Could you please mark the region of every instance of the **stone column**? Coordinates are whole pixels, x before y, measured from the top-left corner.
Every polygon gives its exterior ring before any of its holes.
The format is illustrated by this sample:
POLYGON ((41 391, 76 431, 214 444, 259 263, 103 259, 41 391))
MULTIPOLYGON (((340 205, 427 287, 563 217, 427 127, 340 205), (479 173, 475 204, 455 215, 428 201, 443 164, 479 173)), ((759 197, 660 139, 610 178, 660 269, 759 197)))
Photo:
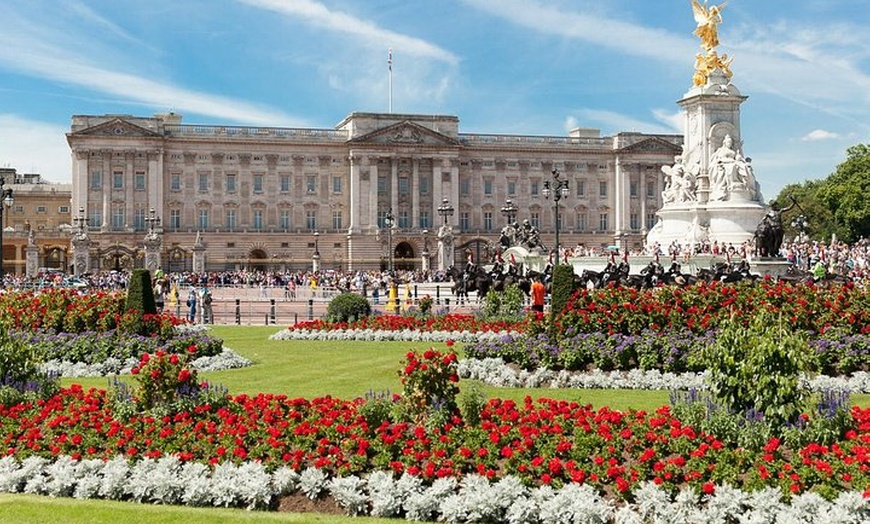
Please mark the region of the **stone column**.
POLYGON ((361 158, 351 151, 349 157, 350 170, 349 173, 349 224, 348 229, 349 233, 357 231, 359 227, 361 195, 360 194, 360 168, 361 158))

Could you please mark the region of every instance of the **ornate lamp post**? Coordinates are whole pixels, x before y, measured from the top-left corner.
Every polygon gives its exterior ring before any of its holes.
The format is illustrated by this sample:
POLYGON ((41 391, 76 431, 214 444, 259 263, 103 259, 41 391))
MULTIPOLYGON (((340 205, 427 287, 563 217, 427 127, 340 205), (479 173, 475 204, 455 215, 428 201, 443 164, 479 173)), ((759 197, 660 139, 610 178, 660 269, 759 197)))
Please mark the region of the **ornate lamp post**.
POLYGON ((518 213, 518 207, 513 203, 511 199, 507 199, 504 206, 501 208, 501 212, 506 219, 507 224, 511 224, 515 222, 516 217, 518 213))
POLYGON ((559 202, 563 197, 567 197, 569 193, 569 180, 560 179, 560 173, 557 168, 552 171, 553 181, 544 181, 544 187, 542 191, 544 195, 548 200, 552 193, 555 212, 554 216, 555 220, 554 229, 555 227, 555 261, 554 266, 559 264, 560 253, 559 250, 559 232, 560 228, 559 211, 559 202))
POLYGON ((144 219, 148 223, 148 227, 149 235, 154 235, 156 230, 160 225, 161 219, 156 216, 156 211, 153 207, 149 211, 149 216, 144 219))
POLYGON ((393 271, 393 261, 392 238, 392 230, 395 223, 395 218, 391 209, 390 208, 384 217, 384 224, 387 229, 388 235, 388 271, 392 277, 393 271))
POLYGON ((13 191, 11 188, 2 188, 5 184, 5 177, 0 176, 0 198, 2 201, 3 205, 0 205, 0 279, 2 279, 4 275, 3 260, 4 259, 2 246, 3 242, 2 236, 4 225, 3 216, 3 212, 14 204, 13 191))
POLYGON ((80 206, 78 214, 73 220, 77 228, 78 234, 82 236, 86 236, 87 231, 86 230, 89 220, 89 219, 85 217, 84 208, 80 206))
POLYGON ((454 208, 448 201, 447 197, 444 197, 441 203, 437 209, 438 213, 443 219, 443 225, 447 226, 448 222, 448 218, 454 214, 454 208))

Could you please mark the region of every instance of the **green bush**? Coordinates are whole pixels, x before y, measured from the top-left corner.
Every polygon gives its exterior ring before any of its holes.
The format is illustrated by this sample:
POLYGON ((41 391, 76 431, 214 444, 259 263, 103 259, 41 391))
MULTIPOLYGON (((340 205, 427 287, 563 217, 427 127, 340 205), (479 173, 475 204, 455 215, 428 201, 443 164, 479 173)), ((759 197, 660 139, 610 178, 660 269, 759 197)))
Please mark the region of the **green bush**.
POLYGON ((344 292, 331 300, 328 306, 326 320, 329 322, 350 322, 358 320, 371 315, 371 306, 367 299, 361 295, 350 292, 344 292))
POLYGON ((157 311, 152 288, 150 272, 144 269, 135 269, 131 276, 128 288, 125 306, 125 313, 127 324, 123 327, 129 332, 145 336, 149 335, 149 326, 144 319, 144 315, 156 315, 157 311))
POLYGON ((35 348, 21 340, 10 336, 6 329, 0 329, 0 380, 4 384, 24 384, 36 377, 39 363, 35 348))
POLYGON ((745 326, 744 319, 733 316, 724 323, 714 342, 703 351, 702 358, 708 370, 708 381, 714 398, 733 412, 742 413, 759 412, 768 421, 776 426, 796 422, 805 406, 808 392, 799 375, 810 370, 812 362, 812 353, 805 339, 800 335, 793 332, 784 320, 768 312, 760 312, 745 326))
POLYGON ((574 273, 572 265, 560 264, 553 267, 553 272, 551 288, 551 313, 554 318, 560 314, 570 299, 573 294, 574 273))
POLYGON ((58 380, 54 377, 49 377, 39 369, 40 359, 36 349, 19 338, 11 337, 5 328, 0 328, 0 390, 4 390, 0 396, 0 403, 16 403, 21 401, 21 395, 32 394, 39 398, 46 398, 54 394, 58 388, 58 380))
POLYGON ((524 294, 517 285, 509 285, 501 292, 489 291, 485 297, 482 311, 484 320, 518 320, 522 318, 523 314, 525 298, 524 294))
POLYGON ((151 276, 149 271, 145 269, 135 269, 131 276, 127 294, 126 309, 139 311, 145 314, 157 314, 156 305, 151 284, 151 276))

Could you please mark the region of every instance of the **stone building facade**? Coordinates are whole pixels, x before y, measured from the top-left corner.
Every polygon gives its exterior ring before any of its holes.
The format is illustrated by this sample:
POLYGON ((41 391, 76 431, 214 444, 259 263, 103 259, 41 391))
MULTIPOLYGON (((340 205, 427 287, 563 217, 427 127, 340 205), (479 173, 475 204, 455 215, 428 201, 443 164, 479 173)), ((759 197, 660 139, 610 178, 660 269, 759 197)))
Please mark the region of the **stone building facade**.
POLYGON ((44 268, 67 270, 70 257, 71 184, 48 183, 37 173, 18 173, 15 168, 0 168, 0 177, 4 182, 3 189, 12 189, 13 203, 11 207, 3 209, 3 241, 2 252, 4 273, 27 274, 28 246, 36 246, 31 248, 32 267, 30 273, 35 273, 44 268))
POLYGON ((682 136, 627 133, 602 138, 597 130, 579 129, 564 137, 460 133, 457 116, 367 113, 352 113, 333 129, 308 129, 183 124, 181 116, 173 113, 148 117, 120 115, 74 116, 67 138, 72 151, 72 211, 77 217, 87 219, 90 271, 144 265, 146 235, 156 227, 151 218, 159 218, 160 266, 169 271, 193 270, 198 249, 206 271, 232 269, 295 270, 310 269, 316 251, 321 269, 384 269, 392 258, 395 268, 435 267, 422 259, 435 257, 435 232, 446 220, 455 230, 456 262, 461 263, 470 252, 479 261, 489 255, 506 220, 501 211, 509 198, 518 208, 517 220, 528 220, 540 230, 544 246, 553 247, 555 228, 553 201, 545 198, 543 188, 555 169, 569 182, 569 194, 560 201, 560 245, 640 247, 662 204, 662 166, 671 164, 681 149, 682 136), (450 217, 438 213, 445 200, 455 210, 450 217), (385 219, 391 211, 396 225, 388 232, 385 219))

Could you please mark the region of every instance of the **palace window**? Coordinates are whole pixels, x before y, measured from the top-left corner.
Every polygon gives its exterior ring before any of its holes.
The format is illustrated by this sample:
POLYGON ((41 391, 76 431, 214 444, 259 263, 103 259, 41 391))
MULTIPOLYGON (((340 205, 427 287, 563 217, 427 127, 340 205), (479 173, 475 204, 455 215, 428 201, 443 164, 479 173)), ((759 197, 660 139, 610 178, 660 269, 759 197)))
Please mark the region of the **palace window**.
POLYGON ((209 209, 200 209, 198 216, 198 228, 201 230, 207 230, 209 227, 209 209))

